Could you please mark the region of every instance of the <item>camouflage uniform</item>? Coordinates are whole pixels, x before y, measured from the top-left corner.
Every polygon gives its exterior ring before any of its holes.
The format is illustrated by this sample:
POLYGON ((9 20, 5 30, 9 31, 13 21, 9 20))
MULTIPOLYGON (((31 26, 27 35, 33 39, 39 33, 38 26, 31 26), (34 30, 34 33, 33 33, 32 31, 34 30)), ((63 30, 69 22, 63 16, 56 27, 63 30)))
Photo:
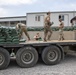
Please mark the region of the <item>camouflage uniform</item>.
POLYGON ((64 23, 62 22, 60 22, 59 33, 59 39, 57 40, 64 40, 64 36, 63 31, 64 23))
POLYGON ((44 41, 46 41, 47 34, 48 36, 47 40, 50 40, 52 34, 52 30, 50 26, 51 26, 50 22, 47 22, 47 19, 51 17, 47 16, 45 19, 45 20, 44 24, 45 22, 44 29, 44 41), (48 34, 49 31, 49 36, 48 34))
POLYGON ((26 25, 22 23, 18 23, 16 26, 16 28, 20 30, 20 34, 19 36, 20 40, 23 33, 23 31, 28 38, 29 41, 30 39, 29 34, 27 32, 26 25))

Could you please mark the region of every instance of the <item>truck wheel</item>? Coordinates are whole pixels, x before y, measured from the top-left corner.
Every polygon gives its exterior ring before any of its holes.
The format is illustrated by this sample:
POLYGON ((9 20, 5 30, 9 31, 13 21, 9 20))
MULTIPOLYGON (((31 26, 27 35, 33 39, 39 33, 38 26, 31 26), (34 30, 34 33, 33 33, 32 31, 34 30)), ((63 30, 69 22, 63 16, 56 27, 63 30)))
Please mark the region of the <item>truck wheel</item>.
POLYGON ((7 68, 7 66, 8 66, 10 61, 10 57, 9 53, 6 49, 2 48, 0 48, 0 70, 3 69, 7 68))
POLYGON ((38 54, 35 48, 31 47, 25 47, 21 48, 17 51, 16 56, 16 60, 18 65, 23 68, 28 68, 33 66, 37 63, 38 59, 38 54))
POLYGON ((43 60, 45 64, 49 65, 53 65, 58 63, 61 59, 61 52, 59 48, 55 46, 51 46, 47 47, 43 50, 42 55, 42 60, 43 60))

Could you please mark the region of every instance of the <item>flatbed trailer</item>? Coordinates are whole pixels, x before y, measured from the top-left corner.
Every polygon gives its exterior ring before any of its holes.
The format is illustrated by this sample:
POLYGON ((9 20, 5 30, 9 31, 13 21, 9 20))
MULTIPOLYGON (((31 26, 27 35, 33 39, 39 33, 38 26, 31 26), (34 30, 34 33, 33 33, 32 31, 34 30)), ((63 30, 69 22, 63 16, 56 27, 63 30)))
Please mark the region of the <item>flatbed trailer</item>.
POLYGON ((43 41, 28 41, 17 44, 13 43, 9 44, 11 43, 0 44, 0 69, 4 69, 7 68, 8 64, 9 66, 10 60, 10 56, 11 58, 10 54, 13 53, 14 53, 15 57, 16 57, 16 61, 19 66, 23 68, 33 67, 33 66, 39 61, 37 60, 41 58, 45 64, 49 65, 53 65, 59 63, 63 58, 64 60, 64 55, 68 53, 69 52, 75 52, 76 50, 76 40, 66 40, 60 41, 56 40, 52 40, 50 41, 45 42, 43 41))

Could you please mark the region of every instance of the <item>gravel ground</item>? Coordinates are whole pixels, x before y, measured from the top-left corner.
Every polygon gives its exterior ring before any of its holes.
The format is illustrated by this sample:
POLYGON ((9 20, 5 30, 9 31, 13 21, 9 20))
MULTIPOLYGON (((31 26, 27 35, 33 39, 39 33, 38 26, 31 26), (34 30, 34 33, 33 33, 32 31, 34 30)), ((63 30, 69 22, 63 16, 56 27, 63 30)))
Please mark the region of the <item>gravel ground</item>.
POLYGON ((48 66, 42 63, 44 62, 40 61, 33 67, 31 68, 20 68, 13 59, 12 62, 11 60, 9 67, 8 68, 4 70, 0 70, 0 75, 76 75, 76 56, 72 55, 67 55, 64 60, 60 62, 60 63, 56 65, 48 66))

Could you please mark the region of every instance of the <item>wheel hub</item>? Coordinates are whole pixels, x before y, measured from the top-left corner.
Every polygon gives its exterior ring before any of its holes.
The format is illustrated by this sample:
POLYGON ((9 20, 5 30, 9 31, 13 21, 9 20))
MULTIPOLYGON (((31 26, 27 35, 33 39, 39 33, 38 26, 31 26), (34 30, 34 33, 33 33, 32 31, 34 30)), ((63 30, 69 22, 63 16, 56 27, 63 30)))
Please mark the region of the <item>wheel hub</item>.
POLYGON ((30 52, 24 52, 21 57, 22 62, 28 64, 32 62, 34 58, 33 54, 30 52))
POLYGON ((56 55, 55 52, 52 52, 48 53, 48 57, 51 61, 52 60, 54 59, 56 55))
POLYGON ((26 53, 25 55, 24 53, 23 60, 27 62, 31 60, 31 54, 30 53, 26 53))

